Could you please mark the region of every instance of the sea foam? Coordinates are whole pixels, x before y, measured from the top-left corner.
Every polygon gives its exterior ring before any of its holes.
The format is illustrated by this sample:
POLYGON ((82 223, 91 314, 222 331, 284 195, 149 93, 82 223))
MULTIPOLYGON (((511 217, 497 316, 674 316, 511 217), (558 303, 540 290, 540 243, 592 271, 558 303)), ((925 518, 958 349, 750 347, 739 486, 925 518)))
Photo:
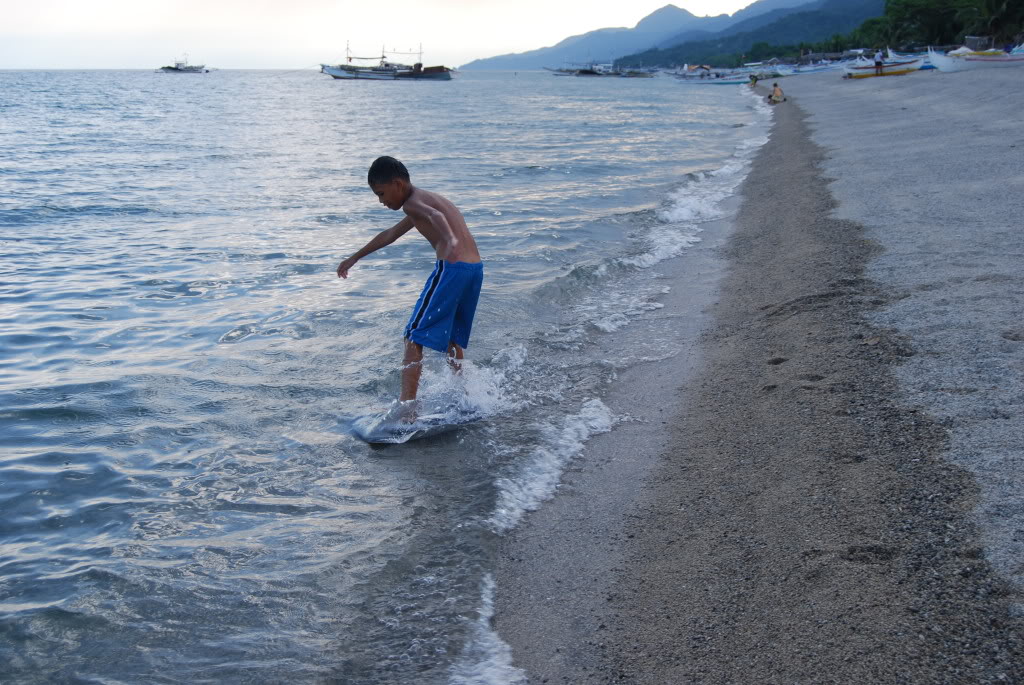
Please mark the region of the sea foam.
POLYGON ((578 412, 564 417, 559 423, 539 425, 543 440, 515 473, 497 480, 498 496, 494 512, 486 523, 497 532, 504 532, 516 526, 526 512, 533 510, 555 493, 566 464, 583 450, 584 444, 591 436, 611 430, 613 423, 612 411, 598 399, 590 399, 584 403, 578 412))
POLYGON ((471 639, 451 670, 449 685, 520 685, 528 682, 525 672, 512 665, 512 649, 500 638, 491 625, 494 614, 494 604, 495 582, 491 574, 486 574, 483 579, 481 594, 481 605, 471 626, 471 639))

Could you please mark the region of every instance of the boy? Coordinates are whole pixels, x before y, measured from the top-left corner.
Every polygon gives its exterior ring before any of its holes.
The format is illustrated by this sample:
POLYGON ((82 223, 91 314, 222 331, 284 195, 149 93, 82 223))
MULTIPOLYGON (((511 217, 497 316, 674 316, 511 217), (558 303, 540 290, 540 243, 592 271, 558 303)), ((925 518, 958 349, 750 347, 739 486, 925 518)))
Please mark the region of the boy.
POLYGON ((435 250, 436 259, 435 268, 426 282, 404 332, 405 345, 400 392, 403 419, 412 422, 415 418, 415 401, 418 389, 424 346, 447 354, 450 363, 456 371, 468 343, 483 276, 483 266, 475 243, 459 210, 446 197, 412 186, 408 171, 402 162, 392 157, 382 156, 374 161, 368 172, 368 184, 382 204, 392 210, 403 210, 406 216, 392 227, 381 232, 357 252, 340 263, 337 269, 338 276, 344 278, 359 259, 393 242, 415 227, 430 243, 435 250))

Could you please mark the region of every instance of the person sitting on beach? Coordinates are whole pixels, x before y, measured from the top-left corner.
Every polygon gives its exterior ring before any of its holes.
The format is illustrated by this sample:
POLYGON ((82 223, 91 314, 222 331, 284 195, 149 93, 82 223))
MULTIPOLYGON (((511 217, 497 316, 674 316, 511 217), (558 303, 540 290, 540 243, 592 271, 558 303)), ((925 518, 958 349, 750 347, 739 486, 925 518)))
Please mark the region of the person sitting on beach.
POLYGON ((773 90, 771 94, 767 97, 769 104, 777 104, 782 102, 786 99, 783 92, 776 81, 776 83, 773 83, 773 90))
POLYGON ((483 278, 483 264, 475 242, 461 213, 454 204, 442 196, 413 186, 407 169, 403 163, 393 157, 381 156, 373 162, 368 173, 368 184, 383 205, 394 211, 403 210, 406 216, 392 227, 381 232, 355 253, 341 262, 337 268, 337 276, 344 279, 358 260, 394 242, 415 227, 435 250, 436 262, 404 330, 404 353, 399 401, 402 421, 413 422, 416 417, 415 401, 418 390, 424 346, 447 354, 450 366, 456 371, 467 347, 483 278))
POLYGON ((875 76, 883 76, 883 64, 884 66, 883 55, 880 47, 876 52, 874 56, 874 60, 875 76))

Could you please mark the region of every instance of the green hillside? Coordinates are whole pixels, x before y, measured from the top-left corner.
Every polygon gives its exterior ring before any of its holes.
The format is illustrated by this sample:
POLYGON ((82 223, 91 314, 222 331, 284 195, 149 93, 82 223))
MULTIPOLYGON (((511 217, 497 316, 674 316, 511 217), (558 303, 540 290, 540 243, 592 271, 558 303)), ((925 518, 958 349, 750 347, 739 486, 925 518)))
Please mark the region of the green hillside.
POLYGON ((700 41, 686 42, 666 49, 654 49, 622 58, 616 62, 625 66, 706 63, 722 66, 734 66, 745 58, 752 60, 781 55, 771 54, 758 56, 755 47, 776 46, 793 46, 823 41, 837 34, 845 34, 859 27, 866 19, 882 16, 886 0, 833 0, 814 10, 795 13, 752 31, 700 41))
POLYGON ((686 42, 666 49, 653 49, 623 58, 617 62, 625 66, 646 65, 711 64, 724 67, 737 66, 744 61, 758 61, 773 57, 795 57, 804 52, 838 52, 851 48, 894 47, 944 45, 961 42, 965 35, 990 36, 998 46, 1024 41, 1024 0, 828 0, 814 10, 796 13, 753 31, 706 40, 686 42))

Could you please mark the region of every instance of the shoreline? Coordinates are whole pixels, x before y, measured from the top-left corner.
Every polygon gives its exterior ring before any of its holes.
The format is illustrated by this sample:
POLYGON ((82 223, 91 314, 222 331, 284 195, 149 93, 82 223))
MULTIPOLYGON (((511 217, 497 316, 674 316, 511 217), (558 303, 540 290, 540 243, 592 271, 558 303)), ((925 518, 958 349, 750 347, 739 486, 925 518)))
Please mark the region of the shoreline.
POLYGON ((604 667, 601 645, 595 637, 607 593, 612 592, 615 574, 623 568, 628 513, 642 485, 659 466, 660 456, 672 443, 666 428, 686 400, 681 391, 685 381, 699 371, 701 355, 699 338, 710 322, 710 311, 726 266, 720 252, 731 231, 737 200, 728 200, 726 218, 703 224, 700 243, 686 253, 661 265, 658 280, 671 288, 659 301, 664 305, 656 315, 630 323, 633 337, 671 324, 678 353, 665 360, 638 364, 618 371, 615 384, 601 400, 619 419, 612 431, 595 435, 587 441, 584 456, 571 461, 562 475, 557 493, 535 510, 527 512, 519 525, 498 538, 495 603, 498 615, 495 622, 499 636, 512 648, 515 667, 525 670, 531 683, 558 676, 569 682, 591 682, 604 667))
MULTIPOLYGON (((606 467, 591 462, 598 443, 588 443, 586 461, 565 478, 572 495, 561 493, 502 542, 495 626, 532 682, 1010 682, 1024 679, 1024 625, 1014 607, 1020 592, 989 563, 1002 557, 983 545, 985 522, 974 514, 985 494, 971 471, 949 457, 959 438, 945 420, 907 398, 907 370, 920 360, 917 337, 890 314, 909 298, 901 289, 878 279, 875 266, 894 251, 871 225, 870 194, 860 203, 845 188, 870 172, 873 158, 859 164, 841 153, 861 150, 831 128, 843 125, 842 113, 821 104, 832 96, 866 104, 874 94, 890 91, 897 97, 924 97, 937 81, 911 82, 907 93, 896 79, 879 79, 856 92, 809 76, 785 89, 790 101, 776 107, 773 131, 741 189, 743 202, 724 250, 727 266, 709 328, 700 340, 699 366, 684 367, 682 386, 653 462, 644 452, 633 492, 622 481, 629 468, 616 465, 614 497, 592 486, 606 467), (840 183, 826 176, 847 170, 840 183), (812 111, 800 109, 805 94, 812 111)), ((891 136, 871 141, 906 156, 915 136, 891 136)), ((911 210, 926 208, 919 200, 888 192, 911 210)))

